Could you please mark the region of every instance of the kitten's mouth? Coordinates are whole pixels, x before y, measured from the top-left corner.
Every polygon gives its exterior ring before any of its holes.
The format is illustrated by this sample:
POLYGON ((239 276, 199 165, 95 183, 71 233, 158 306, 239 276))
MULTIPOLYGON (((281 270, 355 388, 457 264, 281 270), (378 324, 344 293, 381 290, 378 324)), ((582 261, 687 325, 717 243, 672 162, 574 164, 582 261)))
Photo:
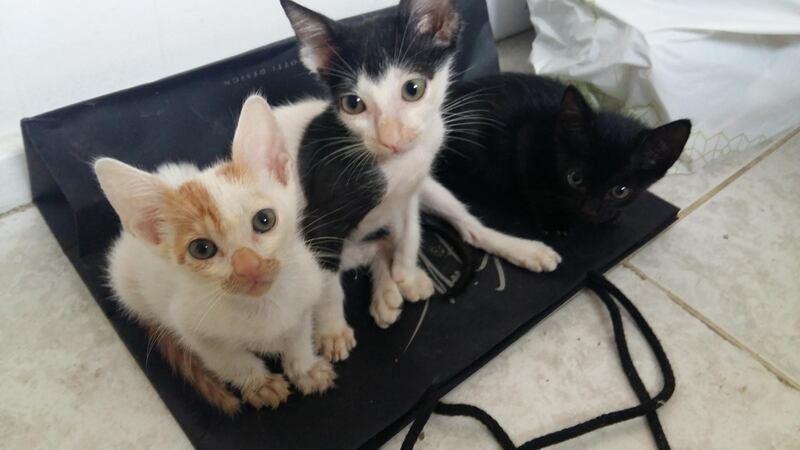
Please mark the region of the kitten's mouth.
POLYGON ((387 158, 396 156, 404 153, 405 149, 397 147, 392 147, 381 144, 376 145, 378 151, 374 152, 381 158, 387 158))
POLYGON ((381 143, 376 140, 371 141, 368 141, 367 146, 370 152, 374 154, 379 160, 384 160, 404 154, 411 146, 392 146, 381 143))
POLYGON ((260 296, 266 293, 269 289, 271 287, 272 281, 270 278, 265 280, 255 280, 251 281, 246 285, 244 290, 247 295, 254 296, 260 296))
POLYGON ((276 261, 272 259, 266 259, 261 261, 260 265, 256 268, 257 272, 248 274, 248 276, 242 276, 232 272, 223 284, 223 288, 230 293, 237 295, 242 295, 250 297, 258 297, 263 295, 268 292, 280 271, 280 264, 276 261))
POLYGON ((585 222, 590 224, 597 225, 609 223, 614 222, 620 215, 622 211, 614 211, 609 213, 603 214, 589 214, 583 213, 579 214, 580 219, 585 222))
POLYGON ((231 287, 233 292, 250 297, 260 297, 267 293, 270 289, 277 275, 277 269, 274 269, 268 273, 263 274, 259 277, 254 279, 244 279, 242 278, 236 279, 231 287))

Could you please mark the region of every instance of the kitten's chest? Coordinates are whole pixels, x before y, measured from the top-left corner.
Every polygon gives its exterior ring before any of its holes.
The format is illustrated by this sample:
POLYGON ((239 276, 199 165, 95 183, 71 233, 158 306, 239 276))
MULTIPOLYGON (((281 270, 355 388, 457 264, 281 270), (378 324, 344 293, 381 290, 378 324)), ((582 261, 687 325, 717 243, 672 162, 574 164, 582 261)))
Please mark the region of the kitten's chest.
POLYGON ((429 175, 435 152, 425 152, 419 151, 418 154, 409 154, 402 158, 397 158, 380 165, 386 182, 386 190, 381 200, 364 218, 355 231, 355 237, 359 239, 379 229, 389 226, 398 215, 404 214, 412 197, 418 193, 425 178, 429 175))
POLYGON ((424 151, 420 150, 386 162, 386 163, 380 166, 386 180, 386 192, 384 196, 384 200, 390 200, 407 198, 419 191, 421 185, 424 180, 430 173, 433 160, 435 156, 435 151, 424 151))
POLYGON ((296 291, 293 295, 280 296, 280 293, 268 294, 270 300, 240 298, 230 299, 229 304, 219 308, 217 313, 212 312, 213 317, 205 319, 206 332, 204 334, 243 344, 249 348, 263 347, 278 339, 296 326, 300 319, 311 307, 311 303, 305 294, 296 291))

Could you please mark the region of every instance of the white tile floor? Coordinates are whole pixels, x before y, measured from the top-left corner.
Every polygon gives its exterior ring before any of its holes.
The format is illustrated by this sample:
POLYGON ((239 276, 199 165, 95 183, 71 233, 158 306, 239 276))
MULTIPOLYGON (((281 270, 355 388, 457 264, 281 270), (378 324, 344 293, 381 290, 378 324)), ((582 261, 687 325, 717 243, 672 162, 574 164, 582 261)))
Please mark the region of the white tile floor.
MULTIPOLYGON (((661 410, 662 421, 674 448, 711 449, 800 449, 800 267, 800 133, 779 145, 740 154, 690 175, 670 175, 652 190, 683 208, 680 221, 611 273, 611 277, 638 305, 664 343, 673 364, 678 382, 675 396, 661 410)), ((60 250, 35 208, 24 208, 0 217, 0 324, 0 448, 186 448, 191 446, 134 362, 60 250)), ((477 404, 496 416, 517 443, 635 401, 620 370, 604 308, 593 296, 582 293, 452 392, 447 399, 477 404)), ((489 436, 472 420, 432 417, 417 448, 497 448, 489 436)), ((603 449, 640 449, 652 446, 644 419, 637 419, 583 437, 558 448, 603 449)), ((507 41, 500 49, 505 69, 524 70, 530 38, 525 36, 507 41)), ((639 336, 632 334, 633 355, 651 392, 661 387, 654 365, 639 336)), ((399 435, 386 448, 398 448, 402 439, 399 435)))

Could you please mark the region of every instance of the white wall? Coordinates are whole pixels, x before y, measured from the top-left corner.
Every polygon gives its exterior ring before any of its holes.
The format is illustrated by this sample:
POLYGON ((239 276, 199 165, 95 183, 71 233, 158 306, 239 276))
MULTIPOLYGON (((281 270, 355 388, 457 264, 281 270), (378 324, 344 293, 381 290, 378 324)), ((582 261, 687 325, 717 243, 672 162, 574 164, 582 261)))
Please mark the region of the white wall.
MULTIPOLYGON (((147 82, 242 52, 291 35, 291 28, 276 0, 0 0, 0 136, 18 127, 19 119, 100 95, 147 82)), ((528 24, 523 0, 488 0, 492 23, 499 35, 504 36, 528 24)), ((396 4, 397 0, 306 0, 300 2, 336 19, 396 4)))
MULTIPOLYGON (((147 82, 242 52, 291 35, 291 30, 277 0, 0 0, 0 135, 18 127, 19 119, 96 96, 147 82)), ((393 5, 397 0, 304 0, 303 4, 337 18, 393 5)))
MULTIPOLYGON (((4 182, 0 187, 0 213, 19 204, 31 201, 19 132, 19 120, 80 101, 155 80, 249 50, 292 35, 290 26, 277 0, 0 0, 0 173, 4 182)), ((302 4, 337 19, 393 5, 399 0, 301 0, 302 4)), ((488 0, 490 16, 500 36, 519 26, 512 17, 528 16, 516 13, 526 0, 488 0)))

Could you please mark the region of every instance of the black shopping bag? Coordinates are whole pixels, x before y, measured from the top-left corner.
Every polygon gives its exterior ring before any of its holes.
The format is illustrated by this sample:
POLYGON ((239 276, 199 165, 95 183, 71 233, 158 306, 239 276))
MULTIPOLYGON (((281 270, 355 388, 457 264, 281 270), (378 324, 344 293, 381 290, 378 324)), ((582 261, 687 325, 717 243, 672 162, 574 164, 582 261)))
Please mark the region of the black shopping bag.
MULTIPOLYGON (((233 420, 214 411, 157 357, 146 358, 148 347, 145 333, 118 311, 103 280, 104 252, 120 228, 117 219, 98 187, 89 163, 99 155, 111 156, 149 170, 170 159, 206 164, 227 153, 240 106, 247 95, 258 89, 276 104, 322 91, 298 61, 293 38, 159 81, 84 102, 21 121, 34 199, 62 248, 192 443, 199 448, 251 448, 344 449, 379 446, 413 419, 427 390, 434 384, 441 394, 458 384, 562 304, 584 285, 588 270, 606 270, 674 220, 677 208, 650 194, 643 195, 613 227, 601 228, 586 227, 575 230, 569 240, 556 245, 565 262, 555 273, 534 274, 512 266, 491 255, 477 254, 478 271, 467 289, 455 298, 406 305, 399 322, 386 331, 378 328, 368 314, 369 278, 357 272, 346 275, 348 319, 355 329, 359 345, 348 360, 337 365, 337 388, 322 396, 303 397, 296 395, 276 411, 246 409, 233 420)), ((465 24, 456 70, 470 79, 498 71, 497 58, 484 2, 465 0, 457 2, 465 24)), ((427 232, 422 260, 442 287, 455 281, 461 266, 445 241, 427 232)), ((521 235, 529 235, 525 225, 514 217, 475 206, 475 210, 489 225, 521 235)))

